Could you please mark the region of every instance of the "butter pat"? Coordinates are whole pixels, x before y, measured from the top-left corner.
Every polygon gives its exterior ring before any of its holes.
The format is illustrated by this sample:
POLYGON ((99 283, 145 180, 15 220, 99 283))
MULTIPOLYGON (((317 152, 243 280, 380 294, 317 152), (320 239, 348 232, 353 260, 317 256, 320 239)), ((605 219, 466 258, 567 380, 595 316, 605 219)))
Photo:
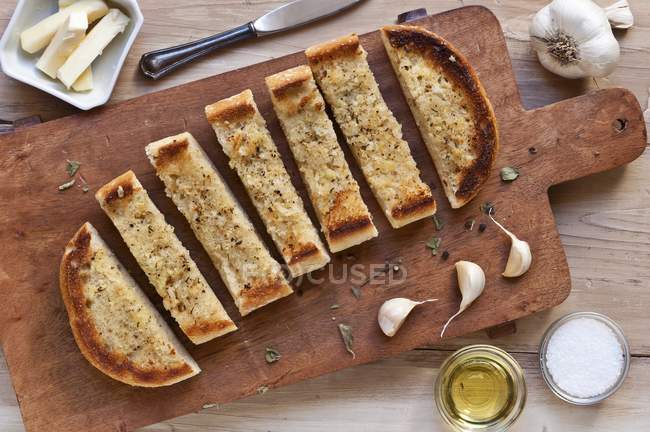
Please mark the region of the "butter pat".
POLYGON ((72 85, 72 89, 77 92, 81 92, 88 91, 92 90, 94 85, 93 79, 92 68, 90 65, 72 85))
POLYGON ((22 49, 31 54, 39 51, 47 46, 53 38, 58 29, 63 25, 71 13, 80 12, 85 14, 89 23, 93 22, 105 15, 108 11, 108 7, 104 1, 100 0, 80 0, 52 15, 48 17, 21 33, 20 37, 22 49))
MULTIPOLYGON (((111 9, 89 33, 81 43, 74 51, 59 70, 57 76, 64 84, 69 89, 81 75, 102 52, 106 47, 118 34, 123 32, 130 21, 129 18, 118 9, 111 9)), ((70 6, 71 9, 77 4, 70 6)))
POLYGON ((88 20, 86 14, 79 12, 72 12, 64 23, 59 29, 39 60, 36 65, 36 67, 52 78, 56 79, 58 70, 65 62, 70 55, 81 42, 84 38, 88 25, 88 20))

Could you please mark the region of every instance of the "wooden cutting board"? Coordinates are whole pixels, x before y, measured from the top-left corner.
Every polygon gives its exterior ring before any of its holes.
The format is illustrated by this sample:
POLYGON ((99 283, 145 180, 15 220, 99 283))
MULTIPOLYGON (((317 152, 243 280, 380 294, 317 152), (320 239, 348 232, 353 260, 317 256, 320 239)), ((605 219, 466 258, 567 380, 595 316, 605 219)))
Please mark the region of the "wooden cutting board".
MULTIPOLYGON (((377 239, 333 256, 332 266, 313 275, 323 283, 306 280, 296 286, 296 294, 241 319, 217 273, 187 225, 165 194, 144 153, 146 143, 187 130, 193 133, 222 172, 271 250, 275 250, 235 174, 231 171, 203 113, 203 106, 250 87, 311 215, 316 220, 264 87, 263 77, 305 62, 302 52, 82 114, 31 127, 0 137, 0 204, 0 293, 0 337, 26 427, 30 431, 124 431, 194 411, 209 403, 224 403, 252 394, 437 342, 442 324, 457 310, 460 300, 453 263, 461 258, 479 263, 487 274, 486 292, 447 329, 449 338, 513 320, 559 304, 570 292, 569 270, 546 194, 550 186, 626 164, 640 155, 645 146, 645 126, 637 99, 625 89, 607 89, 532 111, 523 109, 499 22, 487 8, 467 7, 418 21, 456 44, 475 66, 494 106, 499 123, 502 147, 495 169, 480 196, 461 210, 451 211, 386 56, 377 31, 361 37, 384 96, 400 122, 424 178, 434 189, 444 229, 437 233, 430 218, 397 230, 391 229, 344 144, 344 150, 381 234, 377 239), (181 336, 204 371, 199 376, 170 388, 138 389, 111 380, 90 366, 82 357, 72 337, 58 289, 58 265, 65 244, 83 222, 91 221, 159 307, 160 302, 118 235, 93 198, 95 189, 128 169, 133 169, 185 244, 241 330, 204 345, 194 346, 181 336), (478 211, 480 203, 493 201, 498 219, 531 244, 534 258, 531 270, 518 280, 502 279, 510 241, 478 211), (386 299, 398 296, 415 299, 440 298, 439 302, 417 308, 394 339, 385 338, 376 324, 377 307, 386 299), (58 193, 57 186, 66 181, 65 159, 82 161, 81 172, 92 188, 86 195, 78 188, 58 193), (351 270, 366 275, 399 261, 400 271, 379 274, 374 283, 363 286, 359 300, 351 294, 351 270), (336 324, 345 323, 353 327, 355 359, 345 351, 336 324), (433 256, 424 244, 433 236, 440 236, 450 259, 433 256), (513 183, 500 182, 499 168, 517 166, 523 175, 513 183), (269 366, 264 360, 265 346, 280 350, 283 359, 269 366), (470 218, 477 222, 471 232, 463 226, 470 218), (481 222, 489 225, 483 234, 476 229, 481 222)), ((179 329, 164 312, 177 334, 179 329)))

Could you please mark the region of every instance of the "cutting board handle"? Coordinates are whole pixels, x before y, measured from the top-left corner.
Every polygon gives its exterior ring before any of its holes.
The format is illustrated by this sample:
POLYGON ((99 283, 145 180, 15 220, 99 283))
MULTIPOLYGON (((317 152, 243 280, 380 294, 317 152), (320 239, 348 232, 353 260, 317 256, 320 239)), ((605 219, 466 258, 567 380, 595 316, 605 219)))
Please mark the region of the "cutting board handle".
POLYGON ((529 140, 529 152, 537 157, 546 159, 545 163, 537 165, 547 167, 548 172, 538 172, 534 174, 539 183, 547 187, 608 170, 633 161, 641 155, 645 149, 647 140, 647 132, 642 110, 636 97, 628 90, 621 88, 610 88, 597 91, 527 112, 527 120, 534 125, 533 130, 536 136, 513 137, 517 139, 529 140))

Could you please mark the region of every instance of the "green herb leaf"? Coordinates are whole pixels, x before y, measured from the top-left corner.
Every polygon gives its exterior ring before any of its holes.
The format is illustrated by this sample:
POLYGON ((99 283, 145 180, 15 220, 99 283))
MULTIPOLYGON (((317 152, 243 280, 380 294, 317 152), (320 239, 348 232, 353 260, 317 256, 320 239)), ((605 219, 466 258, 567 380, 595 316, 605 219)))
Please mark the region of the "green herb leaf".
POLYGON ((347 351, 352 355, 353 359, 357 357, 353 349, 353 340, 354 340, 351 327, 342 323, 338 325, 340 333, 345 345, 347 351))
POLYGON ((330 307, 331 310, 335 310, 340 308, 340 305, 336 304, 332 304, 330 307))
POLYGON ((511 182, 515 180, 519 177, 520 173, 518 169, 513 167, 505 167, 501 169, 500 174, 502 181, 507 182, 511 182))
POLYGON ((427 244, 426 242, 426 247, 427 247, 432 250, 432 255, 437 255, 439 247, 440 247, 441 243, 441 238, 437 237, 433 237, 427 244))
POLYGON ((266 348, 265 359, 268 364, 270 364, 276 362, 281 359, 281 355, 277 350, 267 347, 266 348))
POLYGON ((58 186, 58 190, 60 191, 64 191, 70 188, 75 185, 76 180, 74 179, 71 180, 58 186))
POLYGON ((73 177, 79 169, 81 165, 81 163, 77 161, 72 160, 67 160, 67 164, 66 169, 70 177, 73 177))
POLYGON ((442 220, 436 215, 433 215, 433 220, 435 227, 437 231, 441 231, 444 226, 444 224, 442 220))
POLYGON ((84 184, 82 188, 83 193, 87 193, 89 190, 89 186, 86 184, 84 184))
POLYGON ((257 388, 257 394, 262 395, 266 393, 269 389, 268 386, 264 385, 261 386, 257 388))
POLYGON ((472 231, 475 224, 475 219, 470 219, 466 221, 464 225, 465 229, 469 231, 472 231))
POLYGON ((496 209, 493 203, 489 202, 484 202, 486 203, 481 204, 480 208, 481 212, 482 212, 488 215, 494 214, 496 213, 496 209))

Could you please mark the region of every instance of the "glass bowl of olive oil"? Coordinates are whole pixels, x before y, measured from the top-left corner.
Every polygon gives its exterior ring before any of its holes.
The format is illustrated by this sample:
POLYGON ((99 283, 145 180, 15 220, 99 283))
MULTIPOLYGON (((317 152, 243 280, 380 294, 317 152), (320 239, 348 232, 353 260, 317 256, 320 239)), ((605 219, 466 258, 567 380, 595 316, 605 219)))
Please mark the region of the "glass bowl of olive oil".
POLYGON ((523 370, 514 358, 501 349, 488 345, 472 345, 458 350, 443 363, 436 381, 434 395, 437 407, 444 421, 455 431, 469 431, 494 432, 507 430, 517 419, 523 410, 527 394, 523 370))

